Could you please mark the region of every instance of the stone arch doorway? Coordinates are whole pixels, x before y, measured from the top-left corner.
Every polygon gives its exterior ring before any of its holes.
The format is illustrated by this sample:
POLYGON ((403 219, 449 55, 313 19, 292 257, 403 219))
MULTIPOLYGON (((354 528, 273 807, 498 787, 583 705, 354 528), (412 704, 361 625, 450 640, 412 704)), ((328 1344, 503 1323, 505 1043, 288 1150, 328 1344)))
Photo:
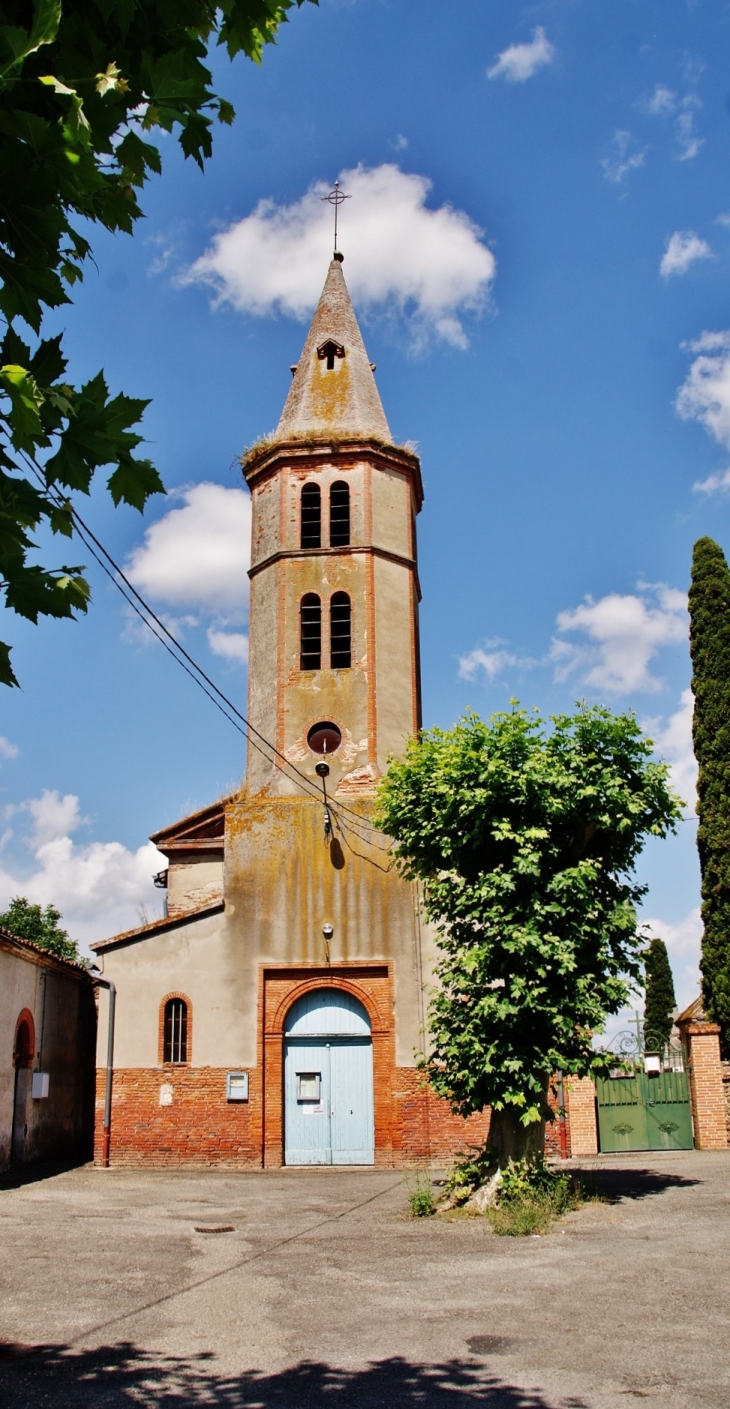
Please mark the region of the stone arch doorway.
POLYGON ((24 1010, 17 1022, 13 1056, 14 1070, 14 1091, 11 1148, 11 1164, 20 1164, 24 1161, 26 1140, 28 1128, 28 1105, 31 1092, 34 1040, 33 1019, 28 1011, 24 1010))
POLYGON ((286 1165, 374 1164, 373 1051, 370 1019, 363 1004, 349 992, 331 987, 309 990, 294 1003, 287 1014, 284 1026, 284 1154, 286 1165))

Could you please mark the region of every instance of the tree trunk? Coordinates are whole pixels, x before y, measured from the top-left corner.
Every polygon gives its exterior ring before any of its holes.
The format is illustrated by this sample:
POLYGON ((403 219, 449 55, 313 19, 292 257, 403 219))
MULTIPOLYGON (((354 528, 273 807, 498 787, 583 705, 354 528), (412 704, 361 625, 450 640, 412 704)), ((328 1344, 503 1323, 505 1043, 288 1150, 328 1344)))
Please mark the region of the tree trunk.
POLYGON ((491 1153, 495 1168, 503 1169, 509 1161, 532 1160, 542 1157, 544 1152, 545 1120, 526 1125, 522 1124, 518 1112, 510 1108, 497 1111, 492 1110, 487 1141, 487 1151, 491 1153))

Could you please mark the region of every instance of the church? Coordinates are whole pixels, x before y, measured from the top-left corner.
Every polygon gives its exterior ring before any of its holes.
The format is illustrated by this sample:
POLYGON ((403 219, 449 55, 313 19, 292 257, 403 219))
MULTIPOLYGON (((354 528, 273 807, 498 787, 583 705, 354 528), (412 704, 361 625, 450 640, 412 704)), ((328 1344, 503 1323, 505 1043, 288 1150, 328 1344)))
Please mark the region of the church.
MULTIPOLYGON (((99 967, 116 992, 110 1119, 106 1144, 97 1130, 97 1157, 112 1164, 264 1166, 327 1164, 397 1166, 446 1157, 486 1136, 488 1115, 461 1120, 425 1086, 415 1063, 426 1042, 426 1013, 435 953, 414 886, 398 876, 385 838, 371 823, 378 780, 421 725, 416 520, 424 499, 419 461, 412 449, 393 441, 344 277, 342 255, 335 253, 276 431, 249 449, 241 462, 252 501, 247 774, 242 790, 151 836, 169 864, 156 880, 166 891, 166 917, 94 945, 99 967)), ((103 1110, 106 1086, 108 992, 100 991, 97 1111, 103 1110)))

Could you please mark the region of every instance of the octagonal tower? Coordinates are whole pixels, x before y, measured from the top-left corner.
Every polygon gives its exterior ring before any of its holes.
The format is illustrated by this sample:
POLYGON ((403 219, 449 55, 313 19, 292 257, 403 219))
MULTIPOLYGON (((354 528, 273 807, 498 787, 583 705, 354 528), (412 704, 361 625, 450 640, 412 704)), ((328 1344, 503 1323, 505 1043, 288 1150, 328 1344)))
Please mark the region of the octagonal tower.
POLYGON ((247 778, 249 793, 290 794, 297 786, 281 763, 284 758, 316 781, 315 767, 325 753, 331 770, 331 788, 340 794, 370 792, 391 754, 400 755, 408 738, 420 727, 419 602, 415 521, 423 500, 419 458, 408 448, 394 445, 343 274, 341 255, 334 255, 276 432, 247 452, 242 468, 252 496, 251 598, 248 717, 256 730, 277 747, 279 759, 249 748, 247 778))

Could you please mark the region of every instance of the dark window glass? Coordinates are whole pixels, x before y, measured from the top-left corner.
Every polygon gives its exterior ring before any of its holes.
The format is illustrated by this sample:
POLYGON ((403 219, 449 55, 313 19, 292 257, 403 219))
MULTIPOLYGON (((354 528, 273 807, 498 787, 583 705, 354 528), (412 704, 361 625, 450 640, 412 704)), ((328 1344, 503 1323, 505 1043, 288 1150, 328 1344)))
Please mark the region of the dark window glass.
POLYGON ((301 548, 319 548, 321 544, 321 496, 319 484, 309 483, 304 485, 301 495, 301 548))
POLYGON ((334 482, 330 488, 330 546, 335 547, 350 545, 350 494, 349 485, 344 482, 334 482))
POLYGON ((319 670, 321 666, 321 604, 319 596, 309 593, 302 598, 300 606, 300 670, 319 670))
POLYGON ((331 647, 331 665, 332 669, 341 668, 349 668, 351 664, 351 604, 349 594, 342 592, 338 592, 332 595, 330 611, 331 635, 330 639, 331 647))
POLYGON ((187 1005, 183 999, 169 999, 165 1005, 164 1022, 164 1042, 163 1059, 164 1063, 183 1063, 187 1061, 187 1032, 188 1018, 187 1005))

